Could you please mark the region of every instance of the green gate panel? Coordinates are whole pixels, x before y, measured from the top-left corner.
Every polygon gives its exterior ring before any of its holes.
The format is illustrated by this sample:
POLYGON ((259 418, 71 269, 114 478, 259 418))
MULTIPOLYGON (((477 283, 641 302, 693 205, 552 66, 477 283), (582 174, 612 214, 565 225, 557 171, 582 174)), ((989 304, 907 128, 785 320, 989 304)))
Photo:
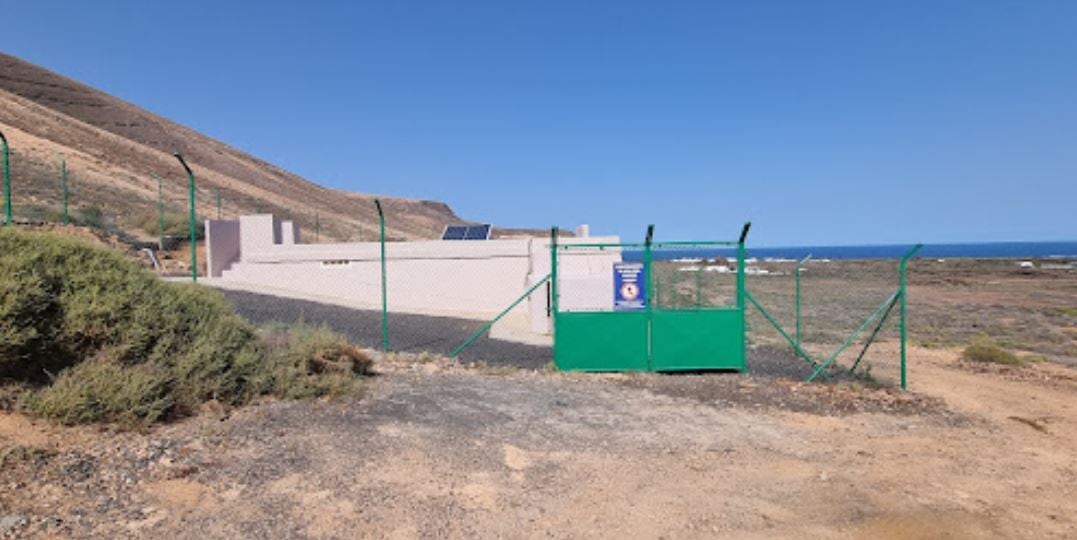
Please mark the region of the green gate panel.
POLYGON ((652 314, 652 340, 653 370, 660 371, 716 369, 729 369, 741 371, 745 370, 744 313, 740 308, 704 308, 684 310, 654 310, 652 314))
POLYGON ((555 314, 554 359, 558 369, 565 371, 648 371, 648 324, 646 311, 625 311, 620 312, 561 312, 555 314))

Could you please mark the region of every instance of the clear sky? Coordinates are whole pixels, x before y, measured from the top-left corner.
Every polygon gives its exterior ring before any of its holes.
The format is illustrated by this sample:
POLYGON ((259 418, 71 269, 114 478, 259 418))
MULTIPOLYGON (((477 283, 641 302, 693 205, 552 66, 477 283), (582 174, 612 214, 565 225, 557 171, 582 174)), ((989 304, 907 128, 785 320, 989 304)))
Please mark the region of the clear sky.
POLYGON ((325 185, 344 189, 443 200, 466 218, 516 226, 592 224, 592 231, 638 239, 649 222, 663 239, 730 238, 750 218, 754 245, 780 245, 1077 239, 1077 3, 1072 0, 643 2, 613 1, 319 1, 184 2, 3 0, 0 4, 1 49, 116 95, 325 185))

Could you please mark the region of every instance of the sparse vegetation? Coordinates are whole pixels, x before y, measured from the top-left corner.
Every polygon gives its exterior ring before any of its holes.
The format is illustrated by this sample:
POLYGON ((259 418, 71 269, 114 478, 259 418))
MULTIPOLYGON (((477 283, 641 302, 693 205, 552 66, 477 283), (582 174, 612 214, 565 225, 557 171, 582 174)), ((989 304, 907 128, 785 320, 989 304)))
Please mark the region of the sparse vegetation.
POLYGON ((971 344, 965 348, 962 354, 963 359, 974 362, 1008 365, 1020 365, 1024 363, 1017 355, 999 345, 996 341, 985 335, 982 335, 973 340, 971 344))
POLYGON ((105 230, 108 228, 104 212, 98 206, 91 206, 75 210, 72 214, 73 223, 76 224, 100 230, 105 230))
POLYGON ((47 460, 51 454, 48 450, 33 446, 23 445, 16 445, 7 447, 0 448, 0 470, 10 465, 25 462, 33 462, 39 464, 47 460))
MULTIPOLYGON (((105 215, 101 208, 96 206, 78 207, 69 207, 68 219, 71 225, 82 226, 110 233, 120 232, 105 215)), ((63 223, 63 212, 61 207, 54 205, 29 204, 16 206, 13 210, 16 220, 24 220, 29 222, 58 223, 63 223)))
POLYGON ((69 424, 103 421, 135 426, 192 413, 203 403, 212 399, 226 406, 240 405, 261 394, 274 394, 286 397, 307 397, 343 393, 356 386, 355 378, 369 369, 369 358, 327 330, 302 326, 262 339, 255 330, 236 316, 229 304, 217 292, 186 284, 163 282, 119 254, 72 239, 45 234, 4 230, 0 234, 0 377, 21 396, 17 399, 6 398, 28 412, 69 424))
MULTIPOLYGON (((167 237, 176 237, 185 238, 189 236, 190 232, 189 216, 186 214, 166 211, 163 217, 163 235, 167 237)), ((151 236, 156 237, 159 233, 161 222, 157 213, 145 213, 136 217, 132 224, 136 228, 151 236)), ((195 237, 200 240, 204 238, 204 224, 200 218, 196 223, 195 237)))

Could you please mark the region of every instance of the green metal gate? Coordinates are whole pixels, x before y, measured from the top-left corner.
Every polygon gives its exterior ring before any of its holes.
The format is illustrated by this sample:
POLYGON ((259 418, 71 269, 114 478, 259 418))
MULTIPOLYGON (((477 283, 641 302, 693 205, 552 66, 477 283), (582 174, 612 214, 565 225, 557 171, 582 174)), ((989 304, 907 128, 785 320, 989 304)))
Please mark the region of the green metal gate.
MULTIPOLYGON (((561 244, 556 227, 551 234, 551 276, 550 299, 554 338, 554 362, 563 371, 628 371, 745 370, 746 345, 745 332, 745 241, 750 225, 745 223, 738 241, 653 242, 653 226, 649 227, 644 243, 594 243, 567 241, 561 244), (613 267, 625 249, 642 250, 644 303, 636 309, 617 310, 603 304, 604 283, 613 284, 613 267), (708 267, 703 259, 693 268, 663 268, 668 262, 655 260, 656 250, 735 247, 736 255, 735 271, 716 262, 708 267), (576 266, 587 270, 572 276, 572 259, 582 252, 592 257, 578 257, 576 266)), ((613 300, 612 286, 607 299, 613 300)))

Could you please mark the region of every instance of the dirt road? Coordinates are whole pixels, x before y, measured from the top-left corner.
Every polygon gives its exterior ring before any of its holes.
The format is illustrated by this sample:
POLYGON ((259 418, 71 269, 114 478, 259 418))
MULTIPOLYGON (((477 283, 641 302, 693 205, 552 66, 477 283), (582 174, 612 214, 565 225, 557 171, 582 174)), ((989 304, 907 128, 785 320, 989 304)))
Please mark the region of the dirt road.
POLYGON ((851 386, 807 385, 763 377, 729 375, 657 376, 579 376, 526 371, 469 370, 383 358, 363 400, 309 403, 269 402, 222 417, 213 412, 145 434, 107 434, 93 428, 63 429, 9 415, 0 417, 0 444, 6 447, 0 479, 0 525, 12 522, 11 533, 52 537, 303 538, 583 538, 994 538, 1071 538, 1077 535, 1077 415, 1073 409, 1077 377, 1072 369, 1050 365, 977 371, 956 360, 954 352, 914 349, 917 396, 851 386), (800 408, 797 401, 855 401, 857 407, 800 408), (720 400, 706 390, 724 384, 720 400))

